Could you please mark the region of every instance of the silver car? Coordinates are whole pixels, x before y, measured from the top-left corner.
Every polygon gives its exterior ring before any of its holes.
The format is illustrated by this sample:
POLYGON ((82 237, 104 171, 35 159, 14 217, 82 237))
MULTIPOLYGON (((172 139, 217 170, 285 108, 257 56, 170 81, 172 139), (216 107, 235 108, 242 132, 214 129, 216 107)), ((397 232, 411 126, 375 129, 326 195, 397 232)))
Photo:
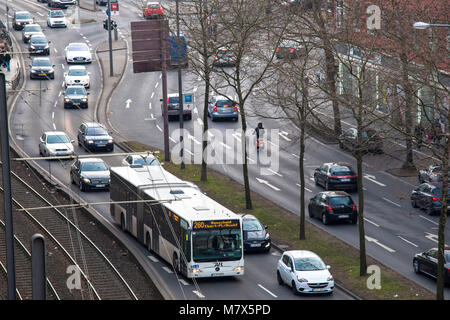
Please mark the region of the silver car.
POLYGON ((40 138, 39 149, 39 154, 46 157, 53 156, 63 156, 74 155, 74 149, 73 145, 74 141, 69 138, 65 132, 59 131, 48 131, 44 132, 40 138))
POLYGON ((22 33, 22 39, 24 43, 28 43, 30 40, 32 35, 39 34, 43 34, 42 28, 37 24, 28 24, 24 26, 22 33))
POLYGON ((78 184, 80 191, 85 191, 91 189, 109 189, 110 183, 110 173, 109 169, 103 160, 99 158, 83 158, 75 161, 71 167, 70 172, 70 179, 73 184, 78 184))
POLYGON ((208 117, 210 117, 212 121, 216 121, 218 119, 231 119, 238 122, 239 112, 238 107, 236 103, 223 96, 215 96, 208 102, 208 117))

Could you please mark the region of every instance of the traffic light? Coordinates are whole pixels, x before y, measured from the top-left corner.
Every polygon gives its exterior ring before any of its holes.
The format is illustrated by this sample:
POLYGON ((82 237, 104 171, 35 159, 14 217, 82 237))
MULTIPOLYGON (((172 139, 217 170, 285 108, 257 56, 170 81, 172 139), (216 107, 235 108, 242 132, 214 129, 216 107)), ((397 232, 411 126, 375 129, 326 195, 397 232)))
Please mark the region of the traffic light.
MULTIPOLYGON (((117 27, 117 23, 115 21, 111 20, 110 23, 110 28, 111 30, 115 30, 117 27)), ((105 30, 109 30, 108 27, 108 19, 107 19, 103 21, 103 27, 105 30)))

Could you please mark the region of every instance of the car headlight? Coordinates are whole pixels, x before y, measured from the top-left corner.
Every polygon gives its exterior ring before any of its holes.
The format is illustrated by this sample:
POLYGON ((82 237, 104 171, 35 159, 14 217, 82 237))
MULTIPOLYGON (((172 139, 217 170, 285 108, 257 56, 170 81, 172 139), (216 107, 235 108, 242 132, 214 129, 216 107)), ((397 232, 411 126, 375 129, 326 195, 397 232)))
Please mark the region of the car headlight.
POLYGON ((89 100, 87 98, 83 98, 82 100, 83 102, 87 102, 89 100))
POLYGON ((269 233, 266 233, 265 239, 267 239, 265 240, 269 239, 270 236, 269 233))
POLYGON ((39 71, 37 70, 32 69, 31 72, 33 73, 37 73, 39 71))
POLYGON ((330 275, 327 279, 327 281, 333 281, 334 279, 332 275, 330 275))
POLYGON ((36 48, 32 45, 30 45, 30 49, 34 49, 33 50, 36 48))
POLYGON ((200 269, 198 268, 192 268, 191 271, 193 273, 199 273, 200 271, 200 269))
POLYGON ((43 48, 45 49, 49 49, 49 45, 48 44, 43 48))
POLYGON ((109 143, 113 143, 113 139, 109 139, 108 142, 109 143))
POLYGON ((234 271, 243 271, 244 270, 244 266, 238 266, 234 268, 234 271))
POLYGON ((303 282, 308 282, 308 280, 299 276, 297 276, 297 280, 302 283, 303 282))
POLYGON ((68 98, 64 98, 64 102, 70 102, 70 99, 68 98))
POLYGON ((88 142, 87 140, 88 144, 93 144, 93 140, 88 140, 88 142))
POLYGON ((83 182, 87 183, 91 183, 91 179, 87 178, 83 178, 83 182))
POLYGON ((29 35, 25 35, 25 38, 30 38, 32 36, 29 35))

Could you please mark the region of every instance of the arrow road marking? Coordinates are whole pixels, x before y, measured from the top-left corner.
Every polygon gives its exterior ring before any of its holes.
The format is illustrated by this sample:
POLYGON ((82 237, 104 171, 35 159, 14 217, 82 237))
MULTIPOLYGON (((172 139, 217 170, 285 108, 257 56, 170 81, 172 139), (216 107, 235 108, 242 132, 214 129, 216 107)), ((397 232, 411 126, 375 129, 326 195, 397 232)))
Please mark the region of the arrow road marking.
POLYGON ((282 132, 277 133, 284 139, 287 141, 291 141, 291 139, 286 136, 287 134, 288 133, 284 131, 282 132))
POLYGON ((365 174, 363 177, 383 187, 387 186, 386 185, 382 183, 377 181, 375 176, 371 175, 365 174))
POLYGON ((368 237, 370 236, 365 236, 365 237, 368 242, 372 242, 383 248, 388 251, 392 253, 396 251, 395 250, 390 248, 387 246, 379 242, 380 241, 374 238, 368 237))
MULTIPOLYGON (((439 242, 438 239, 438 235, 426 232, 425 234, 427 235, 425 237, 430 240, 437 243, 439 242)), ((445 247, 448 247, 447 243, 446 245, 445 243, 445 247)))
POLYGON ((267 181, 262 179, 256 178, 256 179, 259 183, 264 184, 268 186, 276 191, 280 191, 280 189, 272 185, 267 181))

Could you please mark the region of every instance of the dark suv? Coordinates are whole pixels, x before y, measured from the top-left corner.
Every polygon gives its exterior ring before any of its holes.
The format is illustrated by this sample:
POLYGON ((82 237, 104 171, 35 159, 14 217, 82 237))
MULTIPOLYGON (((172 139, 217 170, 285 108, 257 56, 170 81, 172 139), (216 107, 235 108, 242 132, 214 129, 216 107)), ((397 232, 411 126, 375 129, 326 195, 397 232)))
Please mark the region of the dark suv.
POLYGON ((382 138, 378 135, 376 131, 372 129, 367 129, 362 132, 362 141, 358 144, 357 133, 358 133, 356 128, 351 128, 342 133, 339 138, 339 147, 342 149, 348 149, 352 151, 356 151, 357 147, 359 146, 363 152, 383 153, 383 143, 382 138))
POLYGON ((348 189, 356 192, 357 186, 357 175, 349 164, 344 162, 339 162, 337 163, 324 163, 320 168, 316 168, 314 172, 314 180, 316 185, 321 185, 327 190, 335 190, 340 189, 344 190, 348 189))
POLYGON ((252 251, 254 250, 268 252, 271 246, 271 241, 269 233, 265 230, 269 227, 262 225, 258 219, 254 216, 249 214, 242 214, 242 226, 243 230, 244 250, 247 251, 252 251))
POLYGON ((327 192, 322 192, 311 198, 308 207, 309 217, 314 218, 320 218, 325 225, 326 225, 332 222, 341 221, 349 221, 353 224, 357 224, 357 208, 350 195, 342 191, 325 191, 327 192))
POLYGON ((77 136, 79 146, 82 146, 88 150, 94 151, 99 150, 114 151, 114 141, 104 126, 99 123, 93 122, 85 122, 80 125, 77 136))
POLYGON ((110 174, 109 170, 107 166, 103 160, 98 158, 83 158, 75 161, 71 167, 70 172, 70 179, 73 184, 78 184, 80 191, 85 191, 89 189, 109 189, 110 183, 110 174))
MULTIPOLYGON (((433 183, 424 183, 417 187, 416 189, 412 190, 411 197, 411 203, 412 207, 417 208, 424 209, 428 215, 439 214, 441 210, 442 206, 441 202, 442 190, 442 182, 435 182, 433 183)), ((447 200, 447 214, 450 210, 450 198, 448 195, 447 200)), ((450 196, 450 187, 448 193, 450 196)))

